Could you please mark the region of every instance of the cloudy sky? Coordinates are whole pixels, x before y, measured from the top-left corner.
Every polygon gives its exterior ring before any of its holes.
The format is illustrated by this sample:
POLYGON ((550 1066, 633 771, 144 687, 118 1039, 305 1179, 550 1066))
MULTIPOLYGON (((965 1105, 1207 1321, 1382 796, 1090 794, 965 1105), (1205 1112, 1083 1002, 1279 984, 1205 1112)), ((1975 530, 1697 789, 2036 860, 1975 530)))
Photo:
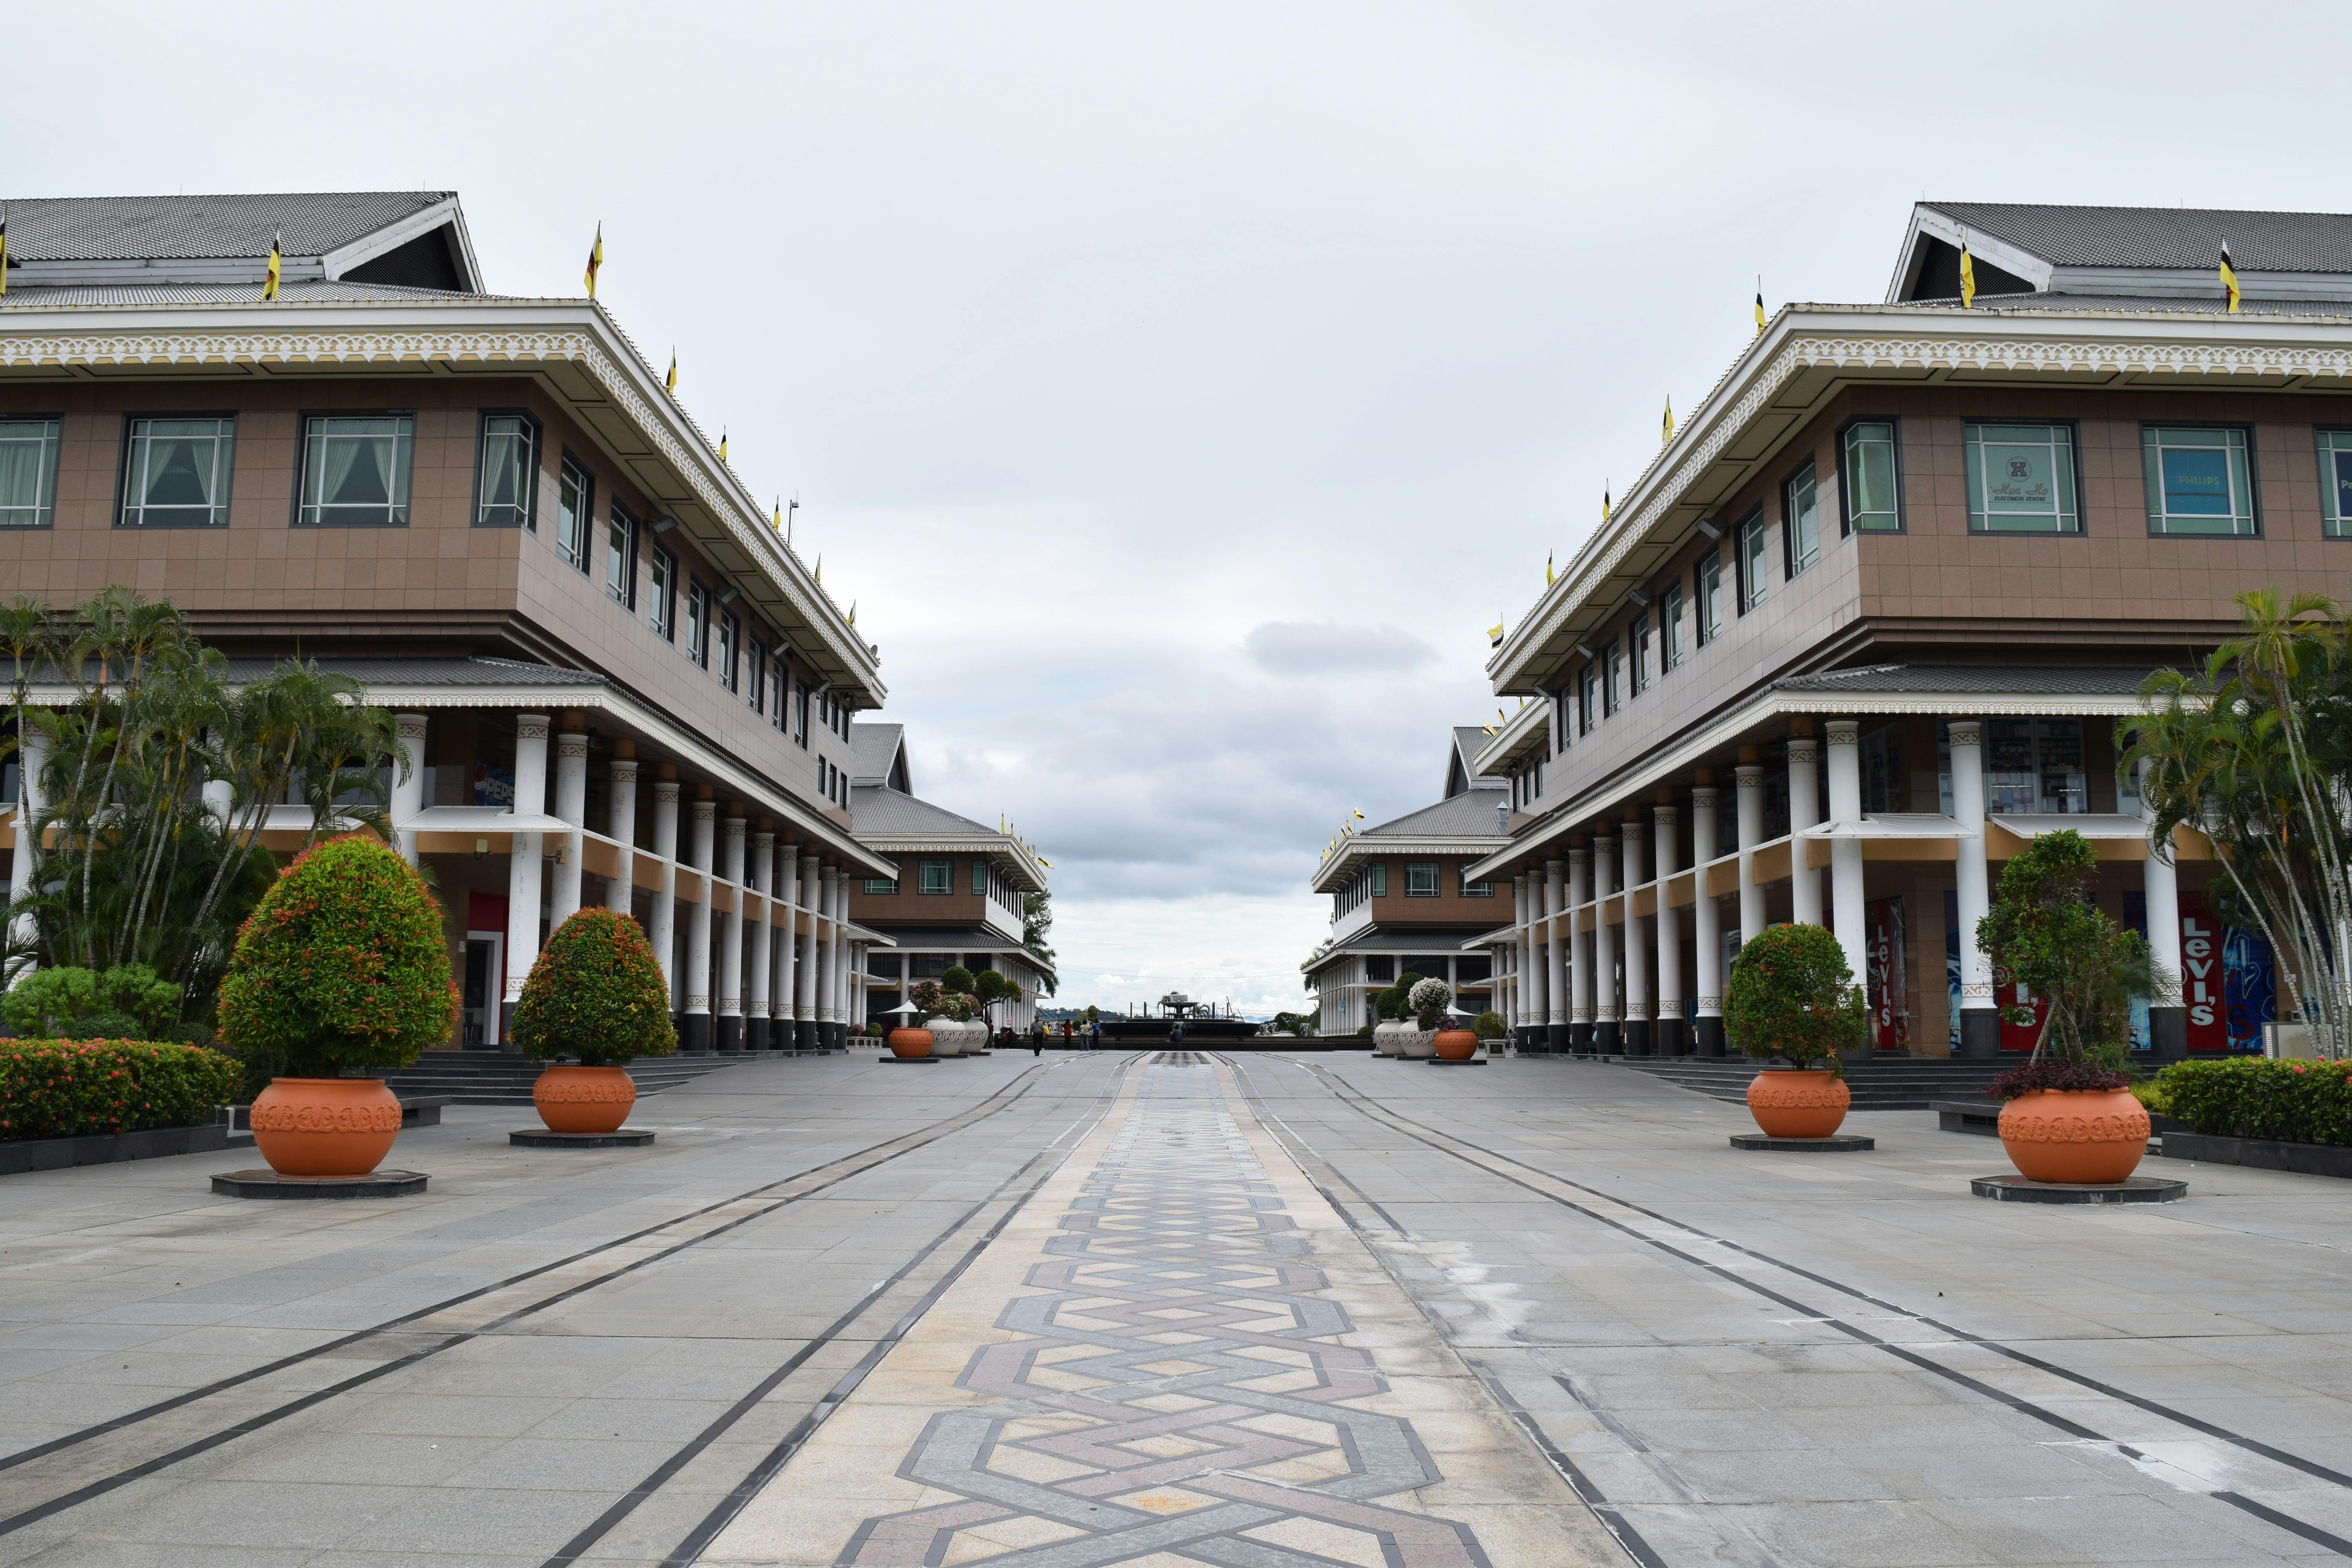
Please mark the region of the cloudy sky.
POLYGON ((1377 822, 1437 796, 1447 724, 1489 717, 1483 627, 1529 604, 1549 550, 1567 556, 1654 447, 1662 400, 1696 404, 1751 331, 1749 299, 1876 300, 1916 198, 2341 208, 2341 7, 2266 6, 2258 52, 2212 5, 1664 5, 1290 3, 457 6, 423 0, 385 15, 278 5, 42 6, 12 19, 2 194, 26 195, 352 188, 457 188, 494 289, 570 295, 598 220, 608 247, 601 296, 656 363, 677 345, 684 397, 759 494, 798 495, 800 539, 883 647, 892 717, 909 724, 920 793, 981 820, 1006 811, 1055 863, 1065 1000, 1118 1002, 1180 987, 1256 1011, 1302 1005, 1296 965, 1327 930, 1328 907, 1304 891, 1318 850, 1350 807, 1377 822))

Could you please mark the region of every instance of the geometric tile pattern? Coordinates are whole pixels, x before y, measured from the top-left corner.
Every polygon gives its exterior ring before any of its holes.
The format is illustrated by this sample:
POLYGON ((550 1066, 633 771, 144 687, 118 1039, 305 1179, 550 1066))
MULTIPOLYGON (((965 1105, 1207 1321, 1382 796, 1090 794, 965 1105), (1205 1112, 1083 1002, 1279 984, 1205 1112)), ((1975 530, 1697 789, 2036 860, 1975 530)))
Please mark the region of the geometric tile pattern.
POLYGON ((1353 1326, 1321 1272, 1304 1261, 1305 1243, 1205 1067, 1149 1068, 1137 1106, 1070 1207, 1026 1283, 1046 1293, 1013 1299, 997 1322, 1020 1337, 978 1351, 957 1381, 990 1402, 932 1416, 898 1473, 961 1500, 865 1520, 838 1559, 866 1568, 982 1564, 1001 1568, 1097 1568, 1149 1558, 1245 1568, 1486 1568, 1487 1557, 1469 1527, 1377 1501, 1441 1479, 1408 1420, 1349 1405, 1388 1388, 1365 1351, 1330 1342, 1353 1326))

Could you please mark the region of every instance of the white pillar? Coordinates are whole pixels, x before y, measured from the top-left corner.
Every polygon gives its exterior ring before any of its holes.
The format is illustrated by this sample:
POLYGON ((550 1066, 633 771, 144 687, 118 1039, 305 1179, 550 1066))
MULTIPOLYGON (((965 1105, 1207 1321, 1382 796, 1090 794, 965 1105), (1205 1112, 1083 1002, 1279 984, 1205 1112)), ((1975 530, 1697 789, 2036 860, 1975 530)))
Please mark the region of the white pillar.
POLYGON ((716 804, 710 799, 696 798, 690 807, 692 867, 701 874, 700 900, 689 911, 684 1010, 693 1049, 710 1049, 711 949, 713 902, 712 873, 715 869, 716 804))
MULTIPOLYGON (((541 835, 535 831, 511 833, 505 1003, 510 1006, 520 1001, 525 980, 538 954, 541 898, 542 883, 541 835)), ((513 810, 517 817, 535 817, 544 814, 549 721, 547 715, 525 713, 518 716, 513 810)), ((505 1039, 505 1019, 501 1016, 498 1034, 505 1039)))
MULTIPOLYGON (((2156 965, 2165 976, 2149 1000, 2151 1043, 2159 1060, 2175 1058, 2185 1047, 2182 981, 2182 951, 2176 865, 2158 858, 2153 822, 2143 864, 2143 888, 2147 939, 2156 965)), ((2141 798, 2142 816, 2153 818, 2154 813, 2146 804, 2144 784, 2141 798)), ((2142 762, 2142 779, 2152 764, 2142 762)))
MULTIPOLYGON (((1962 985, 1961 994, 1963 1051, 1991 1056, 2000 1048, 1991 960, 1977 944, 1977 924, 1990 910, 1990 885, 1981 751, 1981 724, 1974 721, 1953 721, 1948 727, 1950 775, 1953 815, 1963 831, 1956 845, 1955 879, 1962 985), (1968 1015, 1979 1016, 1972 1031, 1968 1015)), ((2177 947, 2178 918, 2171 925, 2177 947)))
POLYGON ((807 910, 808 930, 801 934, 795 1006, 795 1022, 814 1024, 817 1017, 817 966, 818 918, 821 909, 820 860, 814 856, 804 856, 801 862, 801 899, 807 910))
POLYGON ((1522 872, 1513 877, 1514 915, 1512 940, 1512 997, 1505 1016, 1515 1030, 1525 1026, 1527 1022, 1522 988, 1518 983, 1525 952, 1525 931, 1529 919, 1530 879, 1522 872))
POLYGON ((607 909, 626 915, 633 909, 637 763, 633 758, 621 758, 611 763, 607 833, 620 846, 615 875, 607 881, 607 909))
MULTIPOLYGON (((34 864, 39 850, 34 825, 44 806, 39 776, 47 760, 47 743, 45 734, 29 725, 19 738, 19 793, 15 814, 16 837, 12 858, 10 894, 12 901, 22 898, 30 890, 34 864)), ((13 925, 12 941, 20 952, 29 952, 37 938, 37 922, 28 914, 18 916, 13 925)), ((38 966, 29 957, 17 963, 6 978, 11 986, 38 966)), ((214 784, 205 784, 206 800, 213 800, 214 784)), ((224 794, 230 788, 225 781, 218 781, 224 794)))
MULTIPOLYGON (((1590 902, 1592 857, 1590 847, 1573 847, 1569 851, 1568 904, 1571 913, 1569 936, 1574 957, 1570 965, 1571 1025, 1583 1026, 1588 1033, 1593 1021, 1593 969, 1591 941, 1576 928, 1581 923, 1583 908, 1590 902)), ((1579 1042, 1589 1047, 1589 1038, 1579 1042)))
POLYGON ((423 795, 427 716, 416 713, 402 713, 395 716, 396 735, 405 765, 405 777, 396 766, 388 804, 388 816, 394 847, 412 866, 417 864, 416 831, 409 825, 424 807, 423 795))
MULTIPOLYGON (((820 908, 825 919, 825 927, 818 953, 819 983, 815 1002, 817 1020, 821 1026, 839 1023, 840 971, 841 963, 840 925, 835 904, 840 883, 838 867, 828 865, 821 869, 820 908)), ((830 1038, 821 1038, 820 1045, 830 1046, 830 1038)))
POLYGON ((1645 941, 1647 935, 1635 914, 1635 889, 1646 881, 1644 846, 1647 836, 1647 826, 1638 820, 1628 820, 1620 826, 1623 872, 1621 894, 1623 917, 1622 945, 1622 1006, 1630 1049, 1638 1040, 1646 1047, 1651 1038, 1646 1026, 1652 1016, 1651 980, 1655 960, 1645 941))
POLYGON ((763 830, 751 836, 750 879, 753 889, 761 896, 761 917, 752 932, 751 946, 751 973, 747 999, 748 1029, 760 1029, 762 1048, 772 1048, 773 1042, 764 1036, 765 1026, 771 1013, 772 946, 775 929, 773 883, 773 831, 763 830))
POLYGON ((648 938, 663 973, 673 1013, 680 1009, 681 980, 675 971, 675 929, 677 885, 677 828, 680 785, 673 779, 660 779, 654 785, 653 849, 662 863, 660 884, 650 903, 648 938))
MULTIPOLYGON (((1867 987, 1868 941, 1866 929, 1864 867, 1862 842, 1853 838, 1832 838, 1831 845, 1832 910, 1834 930, 1857 984, 1867 987)), ((1828 722, 1826 767, 1830 821, 1838 824, 1861 822, 1862 814, 1858 721, 1839 720, 1828 722)))
POLYGON ((1823 924, 1819 873, 1810 866, 1810 841, 1797 836, 1819 821, 1819 794, 1817 784, 1818 744, 1811 735, 1791 735, 1788 743, 1792 919, 1796 923, 1823 924))
POLYGON ((717 991, 719 1036, 713 1045, 724 1043, 736 1049, 741 1049, 743 942, 744 929, 742 885, 745 879, 746 819, 739 815, 725 818, 721 875, 732 885, 731 906, 721 929, 717 991))
POLYGON ((787 1050, 795 1048, 795 977, 798 971, 798 905, 800 901, 800 864, 797 844, 788 842, 780 846, 777 867, 778 919, 776 924, 777 954, 772 990, 771 1040, 772 1048, 787 1050))
MULTIPOLYGON (((1654 933, 1657 970, 1656 1016, 1661 1025, 1685 1021, 1681 980, 1679 917, 1669 898, 1668 879, 1678 868, 1678 807, 1664 802, 1654 806, 1654 857, 1656 894, 1654 933)), ((1678 1055, 1691 1048, 1686 1031, 1672 1043, 1678 1055)), ((1669 1042, 1660 1039, 1662 1051, 1669 1042)))
POLYGON ((1546 925, 1551 910, 1543 879, 1531 870, 1527 877, 1530 921, 1523 933, 1522 952, 1526 975, 1527 1021, 1532 1031, 1542 1031, 1547 1022, 1549 1007, 1546 952, 1546 925))
POLYGON ((1559 859, 1546 861, 1547 907, 1553 917, 1547 931, 1547 1026, 1564 1028, 1569 1021, 1566 942, 1564 866, 1559 859))
POLYGON ((1620 1001, 1616 962, 1619 933, 1605 919, 1616 880, 1619 844, 1614 835, 1596 835, 1593 845, 1594 894, 1594 987, 1596 1028, 1614 1036, 1616 1041, 1608 1047, 1611 1051, 1622 1050, 1621 1025, 1624 1015, 1620 1001))
POLYGON ((1711 783, 1701 783, 1693 789, 1695 894, 1693 909, 1695 949, 1696 953, 1696 1015, 1698 1019, 1720 1018, 1722 1005, 1720 910, 1708 889, 1708 864, 1717 858, 1717 816, 1719 794, 1711 783))
POLYGON ((555 738, 554 801, 553 814, 572 827, 559 849, 551 895, 551 925, 559 926, 581 907, 583 836, 576 830, 585 825, 588 740, 583 731, 561 731, 555 738))
POLYGON ((835 868, 829 901, 834 921, 832 953, 834 971, 834 1022, 845 1026, 847 1016, 848 972, 847 964, 848 953, 847 919, 848 877, 845 868, 835 868))
POLYGON ((1762 770, 1759 764, 1744 763, 1736 768, 1735 802, 1738 859, 1739 930, 1743 945, 1761 933, 1767 923, 1765 893, 1756 878, 1753 851, 1761 839, 1762 808, 1762 770))

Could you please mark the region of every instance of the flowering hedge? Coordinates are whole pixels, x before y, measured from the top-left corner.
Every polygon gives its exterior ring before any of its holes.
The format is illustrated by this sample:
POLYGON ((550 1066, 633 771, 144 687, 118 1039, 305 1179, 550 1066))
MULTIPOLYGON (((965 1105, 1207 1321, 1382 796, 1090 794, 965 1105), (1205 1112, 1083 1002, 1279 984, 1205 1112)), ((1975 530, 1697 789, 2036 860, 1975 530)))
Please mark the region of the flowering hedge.
POLYGON ((206 1120, 214 1107, 232 1101, 242 1076, 238 1064, 224 1054, 198 1047, 131 1040, 69 1041, 0 1040, 0 1141, 118 1133, 152 1128, 194 1125, 206 1120))
POLYGON ((639 1057, 670 1055, 678 1040, 670 1016, 668 991, 655 954, 635 921, 609 910, 583 909, 567 919, 552 935, 530 969, 511 1027, 517 1048, 537 1060, 569 1056, 585 1066, 619 1065, 639 1057))
POLYGON ((2247 1058, 2228 1060, 2179 1062, 2166 1068, 2157 1080, 2158 1109, 2202 1133, 2352 1147, 2352 1061, 2294 1061, 2247 1058))
POLYGON ((220 1037, 239 1054, 282 1052, 290 1077, 333 1077, 350 1068, 379 1070, 404 1066, 450 1034, 459 1000, 444 942, 441 912, 414 868, 381 841, 362 833, 320 843, 293 861, 266 893, 240 931, 218 998, 220 1037))

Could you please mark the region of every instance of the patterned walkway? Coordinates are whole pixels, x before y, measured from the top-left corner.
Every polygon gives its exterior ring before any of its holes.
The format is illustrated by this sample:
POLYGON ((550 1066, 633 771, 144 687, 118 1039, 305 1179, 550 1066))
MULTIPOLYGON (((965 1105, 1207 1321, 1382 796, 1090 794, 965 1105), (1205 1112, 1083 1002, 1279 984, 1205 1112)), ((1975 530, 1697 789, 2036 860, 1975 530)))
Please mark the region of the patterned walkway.
POLYGON ((1233 1096, 1228 1072, 1190 1053, 1168 1053, 1132 1074, 1120 1104, 983 1258, 703 1560, 888 1568, 968 1563, 1041 1568, 1204 1563, 1235 1568, 1466 1568, 1587 1561, 1590 1519, 1510 1429, 1350 1234, 1233 1096))

